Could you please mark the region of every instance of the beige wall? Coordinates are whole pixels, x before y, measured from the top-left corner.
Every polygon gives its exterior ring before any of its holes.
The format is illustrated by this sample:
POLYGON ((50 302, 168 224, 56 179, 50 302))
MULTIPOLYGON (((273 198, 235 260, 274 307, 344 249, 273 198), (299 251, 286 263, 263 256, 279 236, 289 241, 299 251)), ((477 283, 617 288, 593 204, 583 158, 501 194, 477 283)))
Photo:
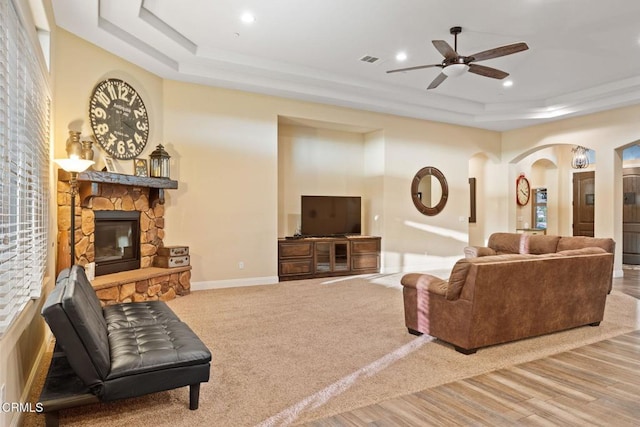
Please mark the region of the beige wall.
MULTIPOLYGON (((89 98, 95 86, 105 78, 117 78, 127 81, 138 91, 144 102, 150 118, 150 127, 148 143, 140 157, 147 158, 149 153, 155 149, 156 144, 164 142, 163 131, 163 121, 164 111, 162 103, 163 95, 163 80, 155 75, 146 71, 83 40, 61 29, 56 29, 52 59, 55 76, 53 89, 54 107, 53 125, 55 148, 54 157, 66 157, 65 144, 70 128, 83 132, 81 137, 89 137, 92 133, 88 117, 89 105, 89 98)), ((133 174, 133 160, 115 162, 119 172, 133 174)), ((94 145, 96 169, 102 169, 104 164, 100 149, 94 145)))
MULTIPOLYGON (((370 200, 365 195, 364 157, 365 153, 365 134, 331 129, 284 125, 280 125, 278 135, 278 194, 282 202, 278 207, 278 237, 291 236, 300 228, 300 195, 319 195, 362 196, 363 213, 365 217, 370 200)), ((367 228, 363 227, 363 234, 373 234, 367 228)))
POLYGON ((164 131, 169 153, 173 155, 172 177, 179 181, 179 189, 169 192, 165 213, 166 245, 187 244, 190 248, 193 282, 206 286, 237 284, 277 280, 276 240, 277 236, 277 116, 272 105, 274 100, 268 97, 165 80, 165 110, 164 131), (241 261, 244 269, 238 268, 241 261))

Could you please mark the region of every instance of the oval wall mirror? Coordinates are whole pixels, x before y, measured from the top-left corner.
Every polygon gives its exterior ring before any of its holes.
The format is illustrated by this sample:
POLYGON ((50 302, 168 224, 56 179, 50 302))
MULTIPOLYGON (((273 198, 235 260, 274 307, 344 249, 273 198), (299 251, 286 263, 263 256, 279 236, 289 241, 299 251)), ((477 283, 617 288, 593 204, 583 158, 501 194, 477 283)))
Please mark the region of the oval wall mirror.
POLYGON ((446 204, 448 197, 448 185, 446 179, 440 170, 434 167, 423 167, 414 177, 411 186, 411 193, 413 202, 417 209, 425 215, 432 216, 441 212, 446 204))

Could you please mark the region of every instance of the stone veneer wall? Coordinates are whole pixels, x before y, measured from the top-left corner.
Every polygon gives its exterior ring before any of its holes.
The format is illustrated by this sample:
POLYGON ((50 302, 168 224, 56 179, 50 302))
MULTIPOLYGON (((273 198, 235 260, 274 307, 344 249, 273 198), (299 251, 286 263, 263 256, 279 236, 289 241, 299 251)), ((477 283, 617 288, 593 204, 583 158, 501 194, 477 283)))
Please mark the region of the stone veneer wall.
MULTIPOLYGON (((95 261, 95 218, 94 211, 103 210, 140 211, 141 270, 152 267, 155 256, 159 247, 163 246, 164 231, 164 205, 158 203, 154 208, 149 205, 149 188, 117 184, 100 183, 98 193, 91 196, 86 206, 81 206, 81 196, 76 196, 75 243, 76 264, 84 266, 95 261)), ((189 294, 190 288, 190 270, 173 274, 169 268, 166 275, 114 285, 110 287, 104 285, 96 291, 103 303, 109 303, 148 300, 167 300, 179 295, 189 294)), ((63 181, 58 181, 57 201, 58 209, 58 272, 69 265, 68 235, 70 228, 70 185, 63 181)))
POLYGON ((172 269, 170 274, 157 275, 152 277, 144 277, 143 269, 139 270, 141 277, 135 278, 136 274, 132 274, 130 278, 123 279, 119 282, 112 285, 95 285, 96 293, 102 304, 106 305, 123 302, 133 302, 153 300, 158 300, 165 301, 173 299, 177 296, 189 294, 190 290, 190 267, 186 267, 179 269, 172 269))

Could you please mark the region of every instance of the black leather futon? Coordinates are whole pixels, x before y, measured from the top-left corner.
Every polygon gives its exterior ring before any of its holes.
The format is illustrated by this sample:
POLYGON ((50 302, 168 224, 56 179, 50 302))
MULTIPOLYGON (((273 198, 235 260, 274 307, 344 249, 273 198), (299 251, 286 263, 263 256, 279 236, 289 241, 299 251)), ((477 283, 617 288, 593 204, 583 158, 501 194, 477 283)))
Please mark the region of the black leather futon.
POLYGON ((42 310, 42 314, 56 339, 56 348, 40 399, 46 416, 47 425, 55 425, 58 421, 58 410, 87 403, 128 398, 190 385, 190 410, 198 409, 200 383, 209 381, 211 353, 198 337, 163 301, 153 301, 124 303, 102 307, 82 267, 74 266, 59 273, 55 288, 48 297, 42 310))

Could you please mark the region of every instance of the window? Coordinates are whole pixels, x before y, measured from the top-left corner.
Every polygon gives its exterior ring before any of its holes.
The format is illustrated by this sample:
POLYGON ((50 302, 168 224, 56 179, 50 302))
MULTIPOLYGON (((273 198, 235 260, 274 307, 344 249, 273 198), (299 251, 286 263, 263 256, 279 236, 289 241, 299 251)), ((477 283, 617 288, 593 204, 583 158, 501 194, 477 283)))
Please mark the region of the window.
POLYGON ((0 336, 4 333, 29 300, 40 296, 47 260, 47 253, 49 210, 49 130, 50 104, 47 81, 39 60, 40 56, 11 1, 1 1, 0 6, 0 336))
POLYGON ((532 225, 534 229, 547 229, 547 188, 537 188, 533 190, 532 217, 532 225))

